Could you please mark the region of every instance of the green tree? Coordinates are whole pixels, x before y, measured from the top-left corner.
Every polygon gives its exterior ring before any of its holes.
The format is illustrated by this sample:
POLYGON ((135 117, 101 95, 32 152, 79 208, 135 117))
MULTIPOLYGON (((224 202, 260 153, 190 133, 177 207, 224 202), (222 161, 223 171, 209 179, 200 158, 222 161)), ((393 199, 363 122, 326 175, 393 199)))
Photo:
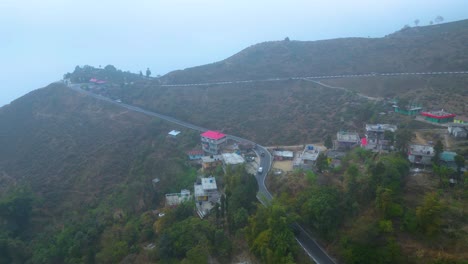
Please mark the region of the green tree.
POLYGON ((461 179, 462 171, 462 169, 465 165, 465 159, 464 157, 460 155, 456 155, 454 158, 455 163, 457 167, 457 178, 460 182, 461 179))
POLYGON ((316 163, 316 167, 319 172, 321 172, 326 169, 328 168, 328 160, 327 156, 323 153, 320 153, 317 158, 316 163))
POLYGON ((267 207, 258 207, 256 214, 249 219, 249 225, 247 231, 247 237, 251 251, 261 259, 263 263, 294 263, 293 255, 297 252, 297 244, 296 246, 294 235, 291 229, 293 218, 286 213, 286 208, 274 201, 273 203, 267 207))
POLYGON ((384 139, 389 141, 390 145, 393 145, 395 141, 395 133, 391 131, 387 130, 385 131, 384 132, 384 139))
POLYGON ((303 194, 303 197, 299 197, 297 200, 298 208, 300 208, 301 215, 307 224, 317 230, 322 235, 326 237, 334 232, 340 223, 340 216, 342 213, 341 200, 339 196, 339 193, 336 189, 327 187, 323 187, 319 188, 315 188, 303 194))
POLYGON ((422 232, 429 236, 433 236, 439 232, 442 221, 442 216, 444 209, 443 205, 440 201, 439 196, 434 192, 425 195, 424 199, 424 203, 416 209, 416 215, 418 226, 422 232))
POLYGON ((388 217, 390 211, 393 204, 393 192, 391 189, 379 187, 378 188, 376 192, 376 206, 379 212, 381 213, 384 218, 388 217))
POLYGON ((147 67, 146 73, 146 77, 150 77, 151 73, 150 69, 148 68, 147 67))
POLYGON ((399 129, 395 134, 395 138, 396 144, 395 146, 397 150, 401 152, 406 154, 408 152, 408 148, 411 141, 415 136, 413 132, 407 129, 399 129))
POLYGON ((440 165, 440 154, 444 151, 444 147, 441 141, 442 140, 438 140, 434 146, 434 154, 433 161, 436 165, 440 165))
POLYGON ((28 187, 20 186, 9 191, 0 201, 0 229, 3 225, 5 231, 15 236, 25 231, 29 225, 30 220, 32 212, 34 197, 32 192, 28 187))
POLYGON ((324 144, 327 149, 329 149, 333 148, 333 144, 332 137, 331 135, 327 135, 327 137, 325 139, 324 144))
POLYGON ((117 71, 116 67, 112 65, 108 65, 104 67, 104 70, 111 72, 113 72, 117 71))

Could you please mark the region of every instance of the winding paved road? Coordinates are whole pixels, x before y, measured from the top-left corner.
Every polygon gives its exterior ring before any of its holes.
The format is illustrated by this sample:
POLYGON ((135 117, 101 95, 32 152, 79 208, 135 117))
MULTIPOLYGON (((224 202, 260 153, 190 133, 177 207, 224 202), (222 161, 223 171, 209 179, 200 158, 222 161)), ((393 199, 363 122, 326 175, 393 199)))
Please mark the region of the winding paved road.
MULTIPOLYGON (((260 158, 260 162, 259 166, 265 168, 261 174, 257 173, 255 176, 259 186, 259 190, 257 197, 262 204, 267 205, 273 198, 273 197, 266 187, 265 182, 266 176, 267 176, 272 164, 272 157, 270 152, 264 147, 246 139, 231 135, 227 135, 228 138, 234 140, 248 142, 256 145, 257 146, 255 151, 260 158), (266 154, 262 157, 261 152, 266 154)), ((84 90, 80 88, 81 84, 68 84, 69 88, 75 91, 89 96, 99 100, 103 101, 137 112, 162 119, 190 129, 202 132, 207 131, 208 129, 179 120, 169 116, 142 109, 142 108, 119 102, 103 96, 84 90)), ((308 255, 318 264, 335 264, 332 258, 328 256, 326 252, 320 247, 313 237, 304 230, 299 224, 295 223, 296 229, 300 231, 296 234, 296 240, 308 255)))
POLYGON ((356 74, 334 75, 311 76, 301 77, 289 77, 273 78, 253 80, 224 81, 216 82, 195 83, 179 84, 161 84, 158 86, 167 87, 174 87, 197 86, 222 85, 235 84, 255 83, 260 82, 272 82, 294 80, 307 80, 305 81, 314 80, 325 79, 348 78, 370 77, 389 76, 398 76, 431 75, 449 75, 468 74, 468 71, 441 71, 437 72, 411 72, 389 73, 370 73, 356 74))

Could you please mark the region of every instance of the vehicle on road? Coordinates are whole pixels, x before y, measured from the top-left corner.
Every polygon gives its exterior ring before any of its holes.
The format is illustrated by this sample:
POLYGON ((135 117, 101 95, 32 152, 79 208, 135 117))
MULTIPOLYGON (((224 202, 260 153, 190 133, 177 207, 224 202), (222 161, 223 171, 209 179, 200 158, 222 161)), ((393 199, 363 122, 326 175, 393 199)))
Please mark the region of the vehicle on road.
POLYGON ((261 153, 261 157, 264 157, 265 156, 265 152, 262 151, 261 153))
POLYGON ((259 167, 258 169, 258 173, 261 174, 263 171, 263 167, 259 167))

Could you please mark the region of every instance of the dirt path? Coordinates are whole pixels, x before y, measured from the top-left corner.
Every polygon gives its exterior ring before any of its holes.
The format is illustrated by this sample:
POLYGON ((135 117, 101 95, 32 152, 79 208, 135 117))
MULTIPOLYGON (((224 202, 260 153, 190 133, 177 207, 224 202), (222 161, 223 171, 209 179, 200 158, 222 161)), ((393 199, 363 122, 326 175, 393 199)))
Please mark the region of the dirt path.
POLYGON ((445 147, 447 149, 451 149, 451 144, 450 139, 448 134, 446 134, 444 135, 445 147))
POLYGON ((414 143, 422 145, 427 145, 427 141, 422 137, 421 132, 417 131, 416 133, 415 131, 415 139, 413 141, 414 143))

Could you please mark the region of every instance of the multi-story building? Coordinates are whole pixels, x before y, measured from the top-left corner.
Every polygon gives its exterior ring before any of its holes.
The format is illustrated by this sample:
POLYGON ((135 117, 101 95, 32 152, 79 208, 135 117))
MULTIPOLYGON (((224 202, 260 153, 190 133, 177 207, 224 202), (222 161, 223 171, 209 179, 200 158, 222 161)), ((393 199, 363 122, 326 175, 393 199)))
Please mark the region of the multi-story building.
POLYGON ((391 146, 391 142, 393 141, 393 138, 386 138, 386 131, 393 132, 393 133, 397 130, 397 126, 388 124, 366 124, 366 131, 365 138, 362 139, 361 142, 362 147, 374 151, 389 150, 391 146))
POLYGON ((227 141, 226 134, 225 134, 215 131, 207 131, 201 134, 201 142, 203 151, 204 151, 211 154, 218 154, 220 150, 222 145, 227 141))
POLYGON ((358 133, 354 132, 349 132, 341 131, 337 133, 337 138, 335 146, 335 149, 343 150, 347 150, 359 145, 360 141, 360 138, 358 133))
POLYGON ((426 145, 419 145, 415 144, 409 146, 408 155, 408 159, 411 163, 415 164, 430 165, 434 156, 435 156, 434 150, 432 146, 426 145))
POLYGON ((195 201, 197 210, 197 214, 202 218, 207 215, 212 208, 217 205, 221 197, 219 193, 217 187, 216 180, 212 175, 211 177, 203 178, 199 179, 194 185, 195 201))

